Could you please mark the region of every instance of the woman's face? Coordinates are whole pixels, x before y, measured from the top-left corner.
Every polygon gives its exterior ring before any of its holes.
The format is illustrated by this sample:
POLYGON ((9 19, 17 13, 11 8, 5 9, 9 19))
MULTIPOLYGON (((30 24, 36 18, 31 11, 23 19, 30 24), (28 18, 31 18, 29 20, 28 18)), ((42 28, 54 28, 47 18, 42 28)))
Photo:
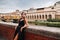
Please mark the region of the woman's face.
POLYGON ((21 16, 23 18, 27 17, 26 16, 26 13, 22 13, 21 16))

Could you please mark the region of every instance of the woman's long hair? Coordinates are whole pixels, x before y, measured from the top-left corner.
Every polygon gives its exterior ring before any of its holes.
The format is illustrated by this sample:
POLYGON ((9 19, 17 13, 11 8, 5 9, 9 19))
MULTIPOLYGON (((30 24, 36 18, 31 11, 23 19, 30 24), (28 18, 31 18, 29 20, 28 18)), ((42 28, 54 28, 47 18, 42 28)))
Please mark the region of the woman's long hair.
MULTIPOLYGON (((22 12, 21 15, 26 15, 26 13, 24 12, 22 12)), ((21 18, 17 21, 19 22, 22 18, 21 18)))

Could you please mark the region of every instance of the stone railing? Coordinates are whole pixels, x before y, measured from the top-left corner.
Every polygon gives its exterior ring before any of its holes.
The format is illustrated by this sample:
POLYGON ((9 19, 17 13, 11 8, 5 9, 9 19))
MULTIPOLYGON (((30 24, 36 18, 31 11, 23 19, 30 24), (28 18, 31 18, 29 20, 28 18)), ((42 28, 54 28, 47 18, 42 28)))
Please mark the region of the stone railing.
MULTIPOLYGON (((34 26, 29 26, 26 30, 25 36, 25 40, 60 40, 60 28, 50 27, 42 26, 38 26, 32 25, 34 26)), ((14 33, 15 31, 15 27, 19 24, 13 23, 0 22, 0 35, 2 35, 8 40, 13 40, 14 33)))

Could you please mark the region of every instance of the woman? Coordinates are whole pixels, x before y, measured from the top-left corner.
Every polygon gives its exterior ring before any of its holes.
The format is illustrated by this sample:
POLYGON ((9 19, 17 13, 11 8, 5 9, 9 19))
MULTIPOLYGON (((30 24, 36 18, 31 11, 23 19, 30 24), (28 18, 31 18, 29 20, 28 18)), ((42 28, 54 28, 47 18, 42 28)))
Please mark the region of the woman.
POLYGON ((21 14, 21 18, 19 19, 19 23, 15 31, 14 38, 14 40, 24 40, 24 38, 25 28, 29 27, 28 26, 28 22, 26 18, 26 13, 22 12, 21 14))

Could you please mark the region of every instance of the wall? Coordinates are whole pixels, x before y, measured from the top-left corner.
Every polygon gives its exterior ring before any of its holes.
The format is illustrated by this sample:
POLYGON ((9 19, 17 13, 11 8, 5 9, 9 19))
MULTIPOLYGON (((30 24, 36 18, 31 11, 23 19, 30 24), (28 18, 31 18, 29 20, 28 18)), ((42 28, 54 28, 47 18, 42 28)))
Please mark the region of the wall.
MULTIPOLYGON (((32 28, 34 27, 30 27, 26 29, 25 38, 25 40, 60 40, 60 32, 55 33, 55 32, 56 31, 52 32, 38 28, 37 30, 37 27, 32 28), (36 28, 36 29, 35 30, 35 28, 36 28)), ((4 23, 0 22, 0 35, 2 35, 8 40, 13 40, 14 33, 16 25, 13 23, 8 23, 2 22, 4 23), (12 25, 13 24, 15 25, 12 25)), ((52 28, 51 27, 51 29, 52 29, 52 28)), ((48 30, 49 30, 49 29, 48 28, 48 30)), ((55 30, 55 29, 54 28, 54 30, 55 30)))

